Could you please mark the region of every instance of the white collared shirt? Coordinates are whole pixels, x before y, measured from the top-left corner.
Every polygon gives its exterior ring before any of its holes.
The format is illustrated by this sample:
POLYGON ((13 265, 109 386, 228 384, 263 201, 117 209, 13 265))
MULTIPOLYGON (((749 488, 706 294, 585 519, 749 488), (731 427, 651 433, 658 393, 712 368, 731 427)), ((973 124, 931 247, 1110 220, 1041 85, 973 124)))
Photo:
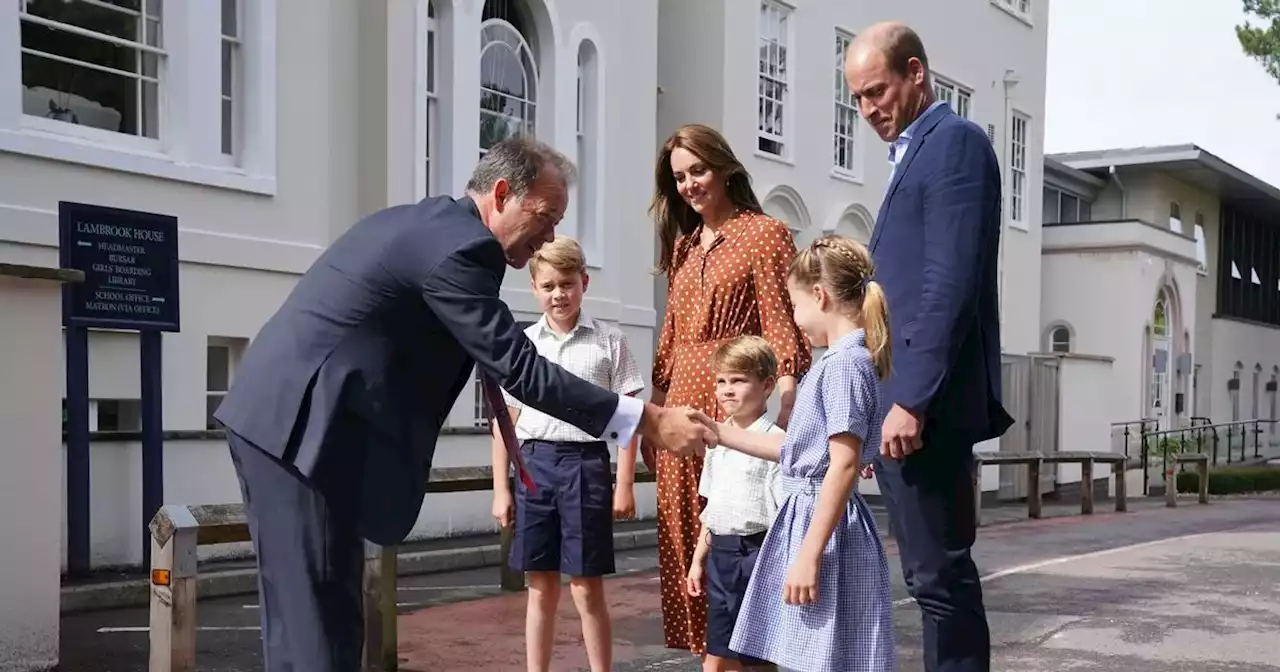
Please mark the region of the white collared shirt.
MULTIPOLYGON (((780 488, 778 464, 727 448, 717 446, 706 451, 698 492, 708 500, 700 516, 701 524, 714 535, 750 535, 767 530, 772 525, 782 500, 780 488)), ((745 429, 753 432, 786 434, 766 416, 762 416, 745 429)))
MULTIPOLYGON (((623 397, 643 391, 645 385, 624 333, 614 325, 593 319, 580 312, 578 323, 563 337, 552 329, 545 316, 525 329, 525 333, 535 345, 540 355, 578 377, 623 397)), ((608 428, 604 436, 597 438, 566 422, 559 420, 532 407, 525 406, 504 390, 504 400, 509 407, 521 409, 515 427, 517 439, 521 441, 534 440, 576 442, 609 441, 624 445, 630 436, 613 438, 608 428)), ((633 422, 630 418, 622 420, 633 427, 641 415, 637 411, 633 422)), ((626 411, 621 401, 615 420, 626 411)))

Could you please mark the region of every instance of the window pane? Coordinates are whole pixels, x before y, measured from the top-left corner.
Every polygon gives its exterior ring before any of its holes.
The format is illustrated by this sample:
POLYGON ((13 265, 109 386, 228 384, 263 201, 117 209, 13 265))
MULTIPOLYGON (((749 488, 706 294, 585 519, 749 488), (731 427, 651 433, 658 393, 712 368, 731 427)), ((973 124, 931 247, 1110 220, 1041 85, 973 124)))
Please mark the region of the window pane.
POLYGON ((1063 223, 1073 223, 1079 221, 1078 216, 1078 205, 1079 199, 1075 196, 1064 192, 1061 196, 1060 213, 1060 218, 1063 223))
POLYGON ((1089 201, 1081 199, 1079 202, 1079 221, 1084 222, 1092 221, 1091 212, 1091 204, 1089 201))
POLYGON ((230 349, 226 346, 212 345, 207 347, 207 390, 213 392, 225 392, 229 389, 230 367, 230 349))
POLYGON ((1059 222, 1059 202, 1058 198, 1059 194, 1058 190, 1046 186, 1043 190, 1042 215, 1042 224, 1051 224, 1059 222))

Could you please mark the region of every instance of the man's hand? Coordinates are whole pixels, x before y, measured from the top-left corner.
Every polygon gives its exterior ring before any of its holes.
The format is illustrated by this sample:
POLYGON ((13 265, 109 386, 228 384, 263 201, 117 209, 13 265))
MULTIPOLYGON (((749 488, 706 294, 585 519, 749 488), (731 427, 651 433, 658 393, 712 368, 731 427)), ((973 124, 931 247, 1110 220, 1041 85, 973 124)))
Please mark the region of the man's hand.
POLYGON ((883 457, 896 460, 901 460, 922 448, 921 435, 922 423, 912 412, 899 405, 895 404, 887 415, 882 427, 882 438, 880 453, 883 457))
POLYGON ((646 407, 640 423, 640 433, 646 440, 655 439, 667 451, 679 456, 703 455, 707 446, 717 443, 717 436, 711 427, 714 423, 703 412, 688 408, 664 408, 648 403, 646 407))

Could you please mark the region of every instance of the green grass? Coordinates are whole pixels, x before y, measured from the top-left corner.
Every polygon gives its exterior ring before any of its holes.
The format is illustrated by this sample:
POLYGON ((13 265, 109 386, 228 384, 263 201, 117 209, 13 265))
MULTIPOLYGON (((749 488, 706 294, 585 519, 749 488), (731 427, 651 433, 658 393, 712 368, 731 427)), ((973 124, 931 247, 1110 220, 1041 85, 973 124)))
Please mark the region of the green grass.
MULTIPOLYGON (((1208 488, 1210 494, 1218 495, 1280 491, 1280 467, 1230 467, 1209 471, 1208 488)), ((1181 493, 1193 493, 1199 491, 1199 476, 1196 472, 1188 471, 1177 474, 1177 490, 1181 493)))

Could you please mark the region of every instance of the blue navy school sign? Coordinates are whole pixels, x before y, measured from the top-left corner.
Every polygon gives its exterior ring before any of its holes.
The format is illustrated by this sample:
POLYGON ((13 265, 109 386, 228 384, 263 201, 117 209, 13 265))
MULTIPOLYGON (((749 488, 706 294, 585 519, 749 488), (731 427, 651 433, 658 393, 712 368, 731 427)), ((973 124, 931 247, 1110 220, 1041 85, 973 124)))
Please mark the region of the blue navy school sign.
POLYGON ((71 202, 59 202, 60 266, 83 271, 85 281, 64 286, 63 326, 108 328, 145 331, 180 331, 177 217, 172 216, 71 202))

